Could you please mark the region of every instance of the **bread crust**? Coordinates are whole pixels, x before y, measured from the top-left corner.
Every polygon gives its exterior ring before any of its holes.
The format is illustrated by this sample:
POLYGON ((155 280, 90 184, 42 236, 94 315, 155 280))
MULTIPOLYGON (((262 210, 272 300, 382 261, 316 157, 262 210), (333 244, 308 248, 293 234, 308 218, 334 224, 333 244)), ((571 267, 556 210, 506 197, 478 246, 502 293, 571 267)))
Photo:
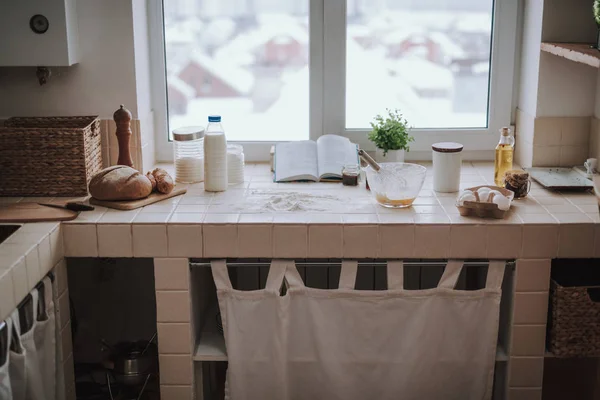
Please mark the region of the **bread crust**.
POLYGON ((106 168, 100 171, 90 180, 89 187, 89 191, 92 196, 99 200, 115 201, 118 200, 135 200, 147 197, 152 191, 152 183, 147 177, 131 167, 118 165, 106 168))

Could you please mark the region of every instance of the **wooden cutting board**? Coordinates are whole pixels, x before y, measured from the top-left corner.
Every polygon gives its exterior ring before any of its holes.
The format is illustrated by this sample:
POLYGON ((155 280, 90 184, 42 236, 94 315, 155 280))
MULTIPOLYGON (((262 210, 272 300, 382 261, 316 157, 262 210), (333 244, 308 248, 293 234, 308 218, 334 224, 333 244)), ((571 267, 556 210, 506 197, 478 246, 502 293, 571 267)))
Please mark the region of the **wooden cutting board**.
POLYGON ((187 193, 187 189, 183 188, 178 189, 176 186, 171 193, 167 194, 155 193, 157 192, 152 193, 147 197, 143 199, 136 200, 122 201, 109 201, 99 200, 94 198, 90 198, 90 203, 96 205, 121 210, 132 210, 164 200, 170 198, 187 193))
POLYGON ((20 203, 4 204, 0 205, 0 223, 11 222, 31 222, 54 221, 66 221, 75 219, 79 213, 75 211, 44 206, 31 202, 22 202, 20 203))

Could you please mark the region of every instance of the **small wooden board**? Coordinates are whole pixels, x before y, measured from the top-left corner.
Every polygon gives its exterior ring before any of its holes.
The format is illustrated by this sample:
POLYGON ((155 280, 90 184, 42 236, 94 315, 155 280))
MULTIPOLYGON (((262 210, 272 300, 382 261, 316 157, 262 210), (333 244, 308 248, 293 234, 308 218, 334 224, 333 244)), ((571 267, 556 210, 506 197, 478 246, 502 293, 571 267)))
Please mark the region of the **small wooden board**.
POLYGON ((144 199, 123 201, 110 201, 98 200, 92 197, 89 201, 92 204, 120 210, 132 210, 180 195, 185 194, 188 190, 185 188, 179 188, 175 187, 171 193, 167 194, 163 194, 154 192, 144 199))
POLYGON ((0 223, 13 222, 32 222, 55 221, 67 221, 75 219, 79 213, 75 211, 45 206, 40 205, 34 202, 27 202, 26 200, 23 202, 0 205, 0 223))

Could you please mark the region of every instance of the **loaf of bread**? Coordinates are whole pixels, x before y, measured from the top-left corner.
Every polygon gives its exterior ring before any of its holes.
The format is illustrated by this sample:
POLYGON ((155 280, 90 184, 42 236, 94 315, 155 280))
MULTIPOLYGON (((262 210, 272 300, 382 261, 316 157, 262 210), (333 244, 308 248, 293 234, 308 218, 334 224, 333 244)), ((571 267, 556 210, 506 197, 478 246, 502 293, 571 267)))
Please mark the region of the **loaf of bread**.
POLYGON ((133 168, 126 166, 119 165, 106 168, 97 173, 90 181, 89 186, 89 192, 95 199, 112 201, 119 200, 135 200, 147 197, 152 191, 152 183, 148 178, 133 168))
POLYGON ((168 194, 172 191, 174 187, 174 183, 172 177, 165 170, 160 168, 157 168, 152 171, 152 175, 153 175, 156 181, 156 190, 160 193, 164 194, 168 194))

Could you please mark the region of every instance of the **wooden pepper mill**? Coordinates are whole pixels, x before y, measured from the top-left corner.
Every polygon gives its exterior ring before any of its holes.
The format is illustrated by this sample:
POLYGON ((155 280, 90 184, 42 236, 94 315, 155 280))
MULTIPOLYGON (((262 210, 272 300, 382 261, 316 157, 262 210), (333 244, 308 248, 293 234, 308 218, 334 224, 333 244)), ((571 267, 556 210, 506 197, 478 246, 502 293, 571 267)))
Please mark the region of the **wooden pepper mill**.
POLYGON ((130 122, 132 118, 132 115, 128 109, 124 108, 124 105, 120 105, 120 108, 112 115, 116 125, 116 134, 118 141, 119 153, 117 165, 125 165, 133 168, 133 163, 129 147, 130 139, 132 134, 130 122))

